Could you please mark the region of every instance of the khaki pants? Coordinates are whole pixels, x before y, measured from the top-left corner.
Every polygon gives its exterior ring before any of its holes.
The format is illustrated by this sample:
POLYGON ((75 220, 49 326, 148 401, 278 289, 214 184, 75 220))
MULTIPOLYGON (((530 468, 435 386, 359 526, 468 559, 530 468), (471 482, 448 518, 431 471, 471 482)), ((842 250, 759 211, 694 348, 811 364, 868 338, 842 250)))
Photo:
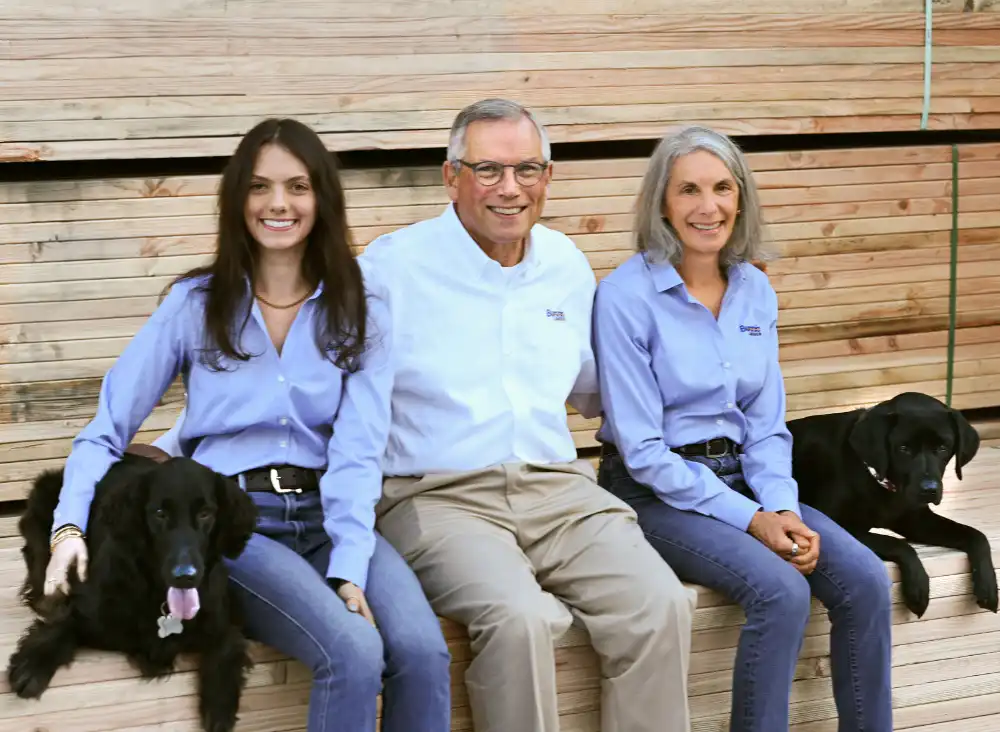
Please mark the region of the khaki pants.
POLYGON ((467 627, 474 657, 465 677, 476 732, 555 732, 559 730, 553 640, 571 624, 567 606, 584 626, 601 661, 601 732, 687 732, 690 728, 686 685, 695 597, 647 542, 630 507, 597 485, 592 466, 585 461, 553 465, 509 464, 480 471, 386 479, 378 528, 413 567, 436 613, 467 627))

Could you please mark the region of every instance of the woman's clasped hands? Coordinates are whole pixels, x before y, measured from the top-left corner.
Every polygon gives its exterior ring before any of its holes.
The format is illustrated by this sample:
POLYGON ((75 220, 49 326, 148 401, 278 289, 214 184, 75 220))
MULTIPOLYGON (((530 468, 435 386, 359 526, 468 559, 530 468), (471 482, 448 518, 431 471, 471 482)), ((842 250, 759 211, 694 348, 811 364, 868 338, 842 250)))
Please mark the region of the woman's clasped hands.
POLYGON ((818 533, 808 528, 797 515, 790 511, 773 512, 757 511, 750 523, 747 531, 777 554, 788 561, 804 575, 809 575, 814 570, 819 557, 820 547, 820 537, 818 533))

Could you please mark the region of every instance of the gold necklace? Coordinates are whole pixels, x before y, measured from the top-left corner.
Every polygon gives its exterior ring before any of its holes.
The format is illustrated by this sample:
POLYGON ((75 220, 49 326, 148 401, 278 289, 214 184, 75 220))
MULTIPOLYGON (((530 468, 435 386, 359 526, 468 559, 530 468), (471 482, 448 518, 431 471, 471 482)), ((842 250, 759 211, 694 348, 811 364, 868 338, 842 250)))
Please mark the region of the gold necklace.
POLYGON ((258 293, 254 293, 257 299, 273 309, 289 309, 298 305, 305 301, 311 293, 307 290, 306 294, 297 300, 287 305, 278 305, 270 302, 258 293))

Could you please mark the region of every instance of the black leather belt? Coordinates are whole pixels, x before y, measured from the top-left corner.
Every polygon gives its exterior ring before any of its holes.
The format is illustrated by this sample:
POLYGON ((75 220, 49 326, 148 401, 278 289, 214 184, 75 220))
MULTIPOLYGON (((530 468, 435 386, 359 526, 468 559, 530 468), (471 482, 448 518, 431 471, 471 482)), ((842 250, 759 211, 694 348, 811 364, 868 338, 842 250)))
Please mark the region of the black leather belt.
MULTIPOLYGON (((742 452, 741 446, 730 439, 725 437, 719 437, 704 442, 691 444, 670 449, 683 457, 692 457, 697 456, 713 458, 719 458, 729 455, 736 455, 742 452)), ((616 446, 610 443, 602 443, 602 456, 612 456, 620 454, 616 446)))
POLYGON ((313 469, 305 469, 288 465, 275 465, 249 470, 242 473, 245 480, 245 489, 249 492, 300 493, 318 490, 319 486, 319 476, 317 471, 313 469))
POLYGON ((720 458, 729 455, 738 455, 741 451, 741 447, 731 439, 724 437, 719 437, 704 442, 691 444, 671 449, 672 451, 685 457, 693 457, 698 456, 712 458, 720 458))

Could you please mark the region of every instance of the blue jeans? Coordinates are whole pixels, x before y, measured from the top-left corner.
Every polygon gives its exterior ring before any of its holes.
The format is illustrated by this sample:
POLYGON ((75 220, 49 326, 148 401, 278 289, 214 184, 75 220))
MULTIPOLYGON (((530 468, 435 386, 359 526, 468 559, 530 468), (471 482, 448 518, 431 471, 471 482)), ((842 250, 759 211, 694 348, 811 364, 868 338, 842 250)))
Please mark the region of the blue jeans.
MULTIPOLYGON (((801 505, 803 523, 821 535, 821 551, 815 570, 807 577, 746 532, 711 517, 671 507, 630 476, 620 454, 602 455, 598 483, 634 507, 647 539, 682 580, 707 586, 742 606, 746 616, 737 651, 733 678, 730 730, 734 732, 772 732, 789 729, 789 695, 809 613, 812 594, 827 608, 831 624, 831 671, 840 732, 892 732, 890 581, 884 563, 871 551, 825 515, 806 505, 801 505)), ((731 489, 753 496, 743 479, 739 459, 731 455, 723 458, 687 458, 707 464, 731 489)))
POLYGON ((438 621, 412 571, 386 540, 378 535, 365 595, 378 625, 377 631, 359 614, 351 613, 324 580, 332 543, 323 528, 320 494, 316 491, 302 494, 250 493, 260 512, 258 527, 241 557, 227 563, 245 614, 246 635, 299 660, 311 670, 313 678, 308 715, 308 732, 375 732, 378 693, 383 692, 382 731, 387 732, 447 732, 450 728, 450 655, 438 621))

